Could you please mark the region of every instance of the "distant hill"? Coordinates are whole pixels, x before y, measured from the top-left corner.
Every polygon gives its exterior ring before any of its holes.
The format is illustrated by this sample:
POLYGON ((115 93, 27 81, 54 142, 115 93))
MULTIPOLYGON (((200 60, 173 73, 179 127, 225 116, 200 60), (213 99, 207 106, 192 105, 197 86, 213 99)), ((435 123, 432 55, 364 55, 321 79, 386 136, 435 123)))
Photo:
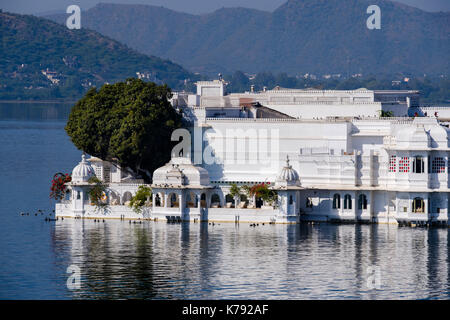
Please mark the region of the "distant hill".
POLYGON ((0 99, 32 98, 37 99, 80 97, 91 85, 100 86, 107 82, 112 83, 123 80, 129 77, 137 77, 136 72, 140 72, 149 80, 161 83, 166 83, 173 88, 183 88, 185 80, 194 76, 180 66, 169 61, 139 53, 118 42, 96 32, 83 28, 79 30, 70 30, 66 27, 49 20, 32 16, 0 12, 0 35, 1 39, 0 70, 0 99))
MULTIPOLYGON (((195 15, 177 12, 161 7, 141 5, 100 4, 82 13, 82 27, 90 28, 130 46, 141 52, 170 59, 192 70, 203 73, 228 73, 238 70, 251 73, 263 71, 298 73, 343 73, 383 74, 400 72, 416 74, 431 73, 450 73, 450 13, 431 13, 398 3, 385 0, 289 0, 273 12, 241 8, 220 9, 209 14, 195 15), (381 9, 381 30, 367 30, 367 6, 377 4, 381 9)), ((63 23, 68 15, 53 15, 51 19, 63 23)))

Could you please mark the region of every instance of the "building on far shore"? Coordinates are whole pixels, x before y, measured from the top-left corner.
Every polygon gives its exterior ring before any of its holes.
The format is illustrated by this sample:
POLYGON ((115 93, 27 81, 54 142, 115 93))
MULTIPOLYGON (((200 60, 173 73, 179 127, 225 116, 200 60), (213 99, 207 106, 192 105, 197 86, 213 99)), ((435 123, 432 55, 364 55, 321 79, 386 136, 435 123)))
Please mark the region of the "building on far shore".
MULTIPOLYGON (((116 218, 205 221, 295 223, 302 221, 358 221, 378 223, 423 223, 448 224, 449 192, 449 129, 432 113, 409 118, 411 111, 421 107, 419 91, 383 90, 306 90, 276 88, 259 92, 251 91, 237 94, 226 94, 226 84, 220 80, 198 82, 196 94, 181 92, 175 93, 171 101, 173 106, 182 112, 191 134, 191 145, 182 157, 173 156, 171 161, 154 172, 152 186, 152 205, 140 214, 133 212, 126 204, 142 182, 125 176, 120 169, 96 158, 82 161, 79 166, 91 166, 83 172, 90 172, 109 184, 107 199, 110 204, 107 212, 99 212, 81 195, 87 186, 75 179, 71 185, 72 194, 56 206, 56 216, 105 217, 116 218), (257 197, 231 197, 230 192, 232 185, 251 186, 263 183, 278 195, 271 203, 262 201, 257 197), (390 111, 395 117, 381 118, 382 111, 390 111)), ((72 175, 77 176, 78 172, 76 167, 72 175)))

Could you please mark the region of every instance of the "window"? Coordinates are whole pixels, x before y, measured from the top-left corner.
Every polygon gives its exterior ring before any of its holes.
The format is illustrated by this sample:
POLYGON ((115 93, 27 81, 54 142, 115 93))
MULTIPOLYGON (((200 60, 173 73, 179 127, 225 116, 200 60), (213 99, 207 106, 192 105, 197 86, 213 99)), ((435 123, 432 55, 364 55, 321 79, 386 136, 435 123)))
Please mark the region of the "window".
POLYGON ((169 206, 169 207, 174 208, 178 208, 179 206, 178 198, 177 194, 173 193, 170 194, 169 194, 168 198, 169 204, 168 202, 169 206))
POLYGON ((416 156, 413 161, 413 172, 416 173, 424 173, 424 161, 422 157, 420 156, 416 156))
POLYGON ((341 206, 340 201, 341 203, 340 195, 338 194, 334 194, 333 199, 333 209, 340 209, 341 206))
POLYGON ((358 202, 358 209, 362 210, 366 210, 367 208, 367 198, 365 194, 361 194, 359 197, 358 202))
POLYGON ((103 174, 103 178, 105 183, 109 183, 111 179, 110 180, 111 174, 111 172, 110 167, 105 167, 104 170, 103 174))
POLYGON ((101 180, 103 179, 103 174, 102 167, 97 165, 94 166, 94 171, 97 178, 101 180))
POLYGON ((401 157, 399 161, 399 172, 410 172, 410 164, 409 157, 401 157))
POLYGON ((306 206, 307 208, 311 208, 313 207, 313 203, 311 198, 309 196, 306 200, 306 206))
POLYGON ((292 205, 293 203, 293 198, 291 194, 289 197, 289 205, 292 205))
POLYGON ((216 207, 220 207, 221 205, 221 203, 220 198, 218 194, 214 193, 213 195, 212 193, 211 200, 211 207, 215 206, 216 207))
POLYGON ((445 162, 444 158, 440 157, 437 157, 432 160, 432 173, 445 173, 445 162))
POLYGON ((348 194, 346 194, 344 198, 344 209, 352 209, 351 196, 348 194))
POLYGON ((397 169, 396 162, 396 157, 395 155, 391 155, 390 157, 389 166, 389 172, 396 172, 396 167, 397 169))
POLYGON ((161 199, 159 195, 160 194, 156 194, 155 199, 155 206, 156 206, 160 207, 161 205, 161 199))
POLYGON ((413 212, 416 213, 424 213, 424 200, 422 198, 418 197, 415 197, 413 201, 413 212))

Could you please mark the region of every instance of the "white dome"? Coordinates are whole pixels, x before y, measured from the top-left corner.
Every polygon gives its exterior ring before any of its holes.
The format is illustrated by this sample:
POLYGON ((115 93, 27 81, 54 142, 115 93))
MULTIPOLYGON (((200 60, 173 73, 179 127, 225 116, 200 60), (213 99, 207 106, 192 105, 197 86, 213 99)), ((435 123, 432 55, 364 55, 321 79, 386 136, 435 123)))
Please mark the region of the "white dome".
POLYGON ((431 147, 435 148, 439 147, 446 148, 448 147, 448 136, 449 130, 446 128, 440 125, 435 125, 430 128, 429 132, 431 140, 431 147))
POLYGON ((162 184, 175 185, 185 185, 202 186, 206 186, 210 184, 209 174, 207 170, 201 167, 193 165, 190 159, 182 157, 175 157, 177 158, 172 158, 170 162, 154 171, 153 176, 153 184, 158 185, 162 184))
POLYGON ((428 133, 422 125, 416 126, 418 125, 413 125, 402 129, 398 131, 397 136, 397 142, 398 146, 403 147, 409 147, 428 148, 430 145, 430 137, 428 133))
POLYGON ((93 176, 95 176, 95 172, 93 168, 90 164, 86 159, 85 154, 83 154, 82 157, 82 161, 73 169, 72 174, 72 182, 75 183, 86 182, 93 176))
POLYGON ((281 186, 281 185, 286 186, 300 185, 299 184, 299 176, 296 170, 292 168, 292 167, 289 163, 289 159, 287 156, 286 165, 282 169, 277 179, 276 184, 276 185, 281 186))
POLYGON ((297 172, 295 171, 297 170, 292 169, 292 166, 288 166, 290 167, 283 167, 283 170, 282 168, 281 172, 278 177, 278 180, 287 181, 294 181, 298 180, 299 177, 297 172))

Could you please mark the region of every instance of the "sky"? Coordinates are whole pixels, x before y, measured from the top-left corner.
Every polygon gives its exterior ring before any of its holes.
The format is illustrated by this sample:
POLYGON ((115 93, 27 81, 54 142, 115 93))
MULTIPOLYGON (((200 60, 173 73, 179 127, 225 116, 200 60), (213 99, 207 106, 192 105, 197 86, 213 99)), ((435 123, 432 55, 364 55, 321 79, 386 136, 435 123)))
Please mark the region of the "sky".
MULTIPOLYGON (((197 14, 202 13, 207 13, 223 7, 245 7, 258 9, 268 11, 272 11, 288 0, 0 0, 0 8, 7 11, 25 14, 33 14, 46 13, 54 11, 64 11, 70 5, 75 4, 79 5, 82 10, 86 10, 94 6, 99 2, 120 3, 141 4, 145 4, 161 6, 178 11, 197 14)), ((437 11, 450 11, 450 0, 395 0, 398 2, 417 7, 423 10, 434 12, 437 11)))

